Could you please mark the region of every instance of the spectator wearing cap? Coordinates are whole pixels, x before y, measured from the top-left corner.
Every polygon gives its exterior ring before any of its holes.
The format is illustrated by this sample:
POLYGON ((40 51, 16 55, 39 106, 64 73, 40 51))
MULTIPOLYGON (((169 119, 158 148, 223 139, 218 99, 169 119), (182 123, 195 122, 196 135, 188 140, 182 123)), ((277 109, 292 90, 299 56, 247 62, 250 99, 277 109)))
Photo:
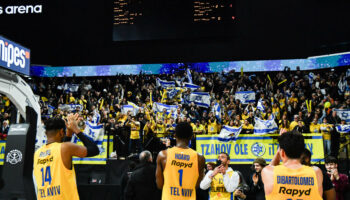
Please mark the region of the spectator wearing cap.
POLYGON ((265 200, 264 184, 263 184, 261 176, 261 172, 263 168, 267 165, 266 160, 260 157, 254 160, 252 167, 251 167, 254 172, 252 174, 248 182, 249 184, 250 189, 249 196, 252 198, 250 199, 259 200, 265 200))

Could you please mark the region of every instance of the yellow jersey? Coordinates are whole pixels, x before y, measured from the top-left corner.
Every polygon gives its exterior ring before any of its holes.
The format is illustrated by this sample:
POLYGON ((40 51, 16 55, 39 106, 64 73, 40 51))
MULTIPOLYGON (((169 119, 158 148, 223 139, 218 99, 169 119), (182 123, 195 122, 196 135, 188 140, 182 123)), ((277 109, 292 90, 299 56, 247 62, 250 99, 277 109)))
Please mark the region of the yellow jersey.
POLYGON ((200 124, 199 126, 195 125, 193 128, 193 132, 196 134, 198 134, 197 132, 201 132, 199 134, 206 134, 205 133, 205 127, 204 126, 200 124))
POLYGON ((196 200, 196 184, 199 176, 198 167, 198 156, 197 152, 189 148, 185 149, 175 147, 167 149, 167 156, 166 165, 163 173, 164 177, 164 182, 162 194, 162 200, 196 200))
POLYGON ((130 139, 140 139, 140 135, 139 132, 140 128, 140 124, 139 122, 137 123, 132 122, 130 125, 131 130, 130 139))
POLYGON ((157 136, 158 138, 165 137, 166 135, 166 125, 164 124, 156 124, 156 130, 157 136))
POLYGON ((310 127, 310 133, 320 133, 320 124, 316 124, 312 123, 308 126, 310 127))
POLYGON ((73 164, 71 170, 66 168, 63 163, 61 155, 61 147, 62 143, 52 143, 43 146, 36 151, 34 157, 34 169, 33 171, 35 179, 37 195, 37 200, 50 200, 79 199, 76 182, 75 170, 73 164))
MULTIPOLYGON (((234 193, 232 192, 227 192, 224 183, 223 178, 224 178, 222 173, 219 173, 215 175, 212 180, 211 185, 209 192, 209 200, 234 200, 234 193)), ((231 177, 234 173, 234 171, 232 169, 225 172, 229 175, 230 179, 231 177)))
POLYGON ((331 124, 327 124, 323 123, 321 124, 320 125, 320 129, 323 136, 323 139, 326 140, 331 140, 331 130, 332 126, 331 124))
POLYGON ((209 135, 213 134, 217 134, 218 132, 218 124, 216 123, 216 119, 212 124, 209 120, 207 127, 208 125, 208 133, 209 135))
POLYGON ((292 169, 288 168, 283 165, 279 165, 274 168, 273 173, 273 188, 272 192, 268 195, 266 195, 266 200, 297 200, 301 199, 308 200, 323 200, 319 193, 317 179, 316 174, 313 168, 304 165, 298 169, 292 169))

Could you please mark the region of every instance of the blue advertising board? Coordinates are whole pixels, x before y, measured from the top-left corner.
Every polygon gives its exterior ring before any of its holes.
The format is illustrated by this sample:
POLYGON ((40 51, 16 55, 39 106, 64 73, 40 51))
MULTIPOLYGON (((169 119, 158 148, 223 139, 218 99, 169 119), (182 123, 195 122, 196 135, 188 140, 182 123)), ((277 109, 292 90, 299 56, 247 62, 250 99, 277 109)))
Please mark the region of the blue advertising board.
POLYGON ((27 75, 30 75, 30 50, 16 43, 1 36, 0 37, 0 66, 7 69, 27 75))

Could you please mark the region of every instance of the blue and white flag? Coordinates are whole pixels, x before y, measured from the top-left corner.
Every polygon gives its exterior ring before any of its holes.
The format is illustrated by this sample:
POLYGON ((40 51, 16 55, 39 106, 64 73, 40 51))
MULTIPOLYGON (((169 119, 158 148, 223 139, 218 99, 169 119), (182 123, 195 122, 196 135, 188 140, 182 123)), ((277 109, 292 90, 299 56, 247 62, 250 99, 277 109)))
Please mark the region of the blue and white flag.
POLYGON ((135 104, 135 103, 128 101, 128 105, 129 105, 133 106, 134 110, 133 108, 133 112, 132 110, 134 116, 136 116, 139 111, 140 111, 140 107, 135 104))
POLYGON ((192 102, 196 105, 200 106, 201 107, 206 107, 206 108, 210 107, 210 96, 208 92, 194 92, 190 94, 189 100, 190 104, 192 102))
POLYGON ((214 113, 216 117, 219 121, 220 123, 221 121, 221 108, 220 104, 216 102, 214 106, 214 113))
POLYGON ((350 131, 350 125, 338 125, 337 124, 336 129, 339 133, 349 133, 350 131))
POLYGON ((311 72, 308 74, 309 82, 310 86, 313 82, 315 78, 315 76, 313 72, 311 72))
MULTIPOLYGON (((104 135, 104 129, 102 124, 98 125, 93 124, 88 121, 86 121, 85 125, 86 125, 84 130, 83 133, 89 138, 97 144, 102 144, 104 135)), ((76 143, 78 142, 78 137, 74 134, 72 138, 71 142, 76 143)))
POLYGON ((176 115, 176 113, 175 115, 177 108, 178 110, 178 105, 168 105, 156 102, 154 102, 152 108, 155 113, 159 112, 163 112, 164 109, 166 109, 166 113, 169 114, 172 110, 173 115, 177 116, 176 115))
POLYGON ((336 110, 337 115, 342 119, 340 120, 345 120, 348 124, 350 121, 350 109, 334 109, 335 112, 336 110))
POLYGON ((101 118, 101 117, 98 110, 96 109, 92 112, 94 113, 92 119, 91 123, 94 125, 97 125, 99 122, 101 118))
POLYGON ((177 96, 179 92, 181 92, 179 89, 175 88, 170 88, 172 89, 167 89, 166 93, 167 95, 167 99, 172 99, 177 96))
POLYGON ((200 86, 190 83, 184 83, 184 87, 193 91, 194 91, 200 88, 200 86))
POLYGON ((187 76, 188 82, 192 84, 193 83, 191 74, 190 69, 187 68, 187 76))
POLYGON ((67 82, 64 86, 64 90, 70 92, 78 92, 79 88, 79 84, 67 84, 67 82))
POLYGON ((170 87, 175 87, 175 81, 168 81, 162 80, 158 78, 157 77, 156 82, 157 87, 167 88, 170 87))
POLYGON ((135 116, 137 113, 137 109, 133 107, 135 106, 129 105, 122 105, 121 110, 122 114, 126 114, 130 111, 132 114, 132 116, 135 116))
POLYGON ((48 105, 48 114, 51 115, 56 108, 54 106, 50 105, 48 105))
POLYGON ((278 129, 276 122, 274 120, 274 116, 272 113, 271 117, 272 116, 270 120, 262 120, 256 117, 255 118, 254 134, 258 135, 262 135, 270 133, 273 133, 277 131, 278 129))
POLYGON ((265 107, 262 102, 263 101, 259 100, 257 105, 257 109, 261 111, 261 112, 265 112, 266 111, 265 107))
POLYGON ((219 133, 219 138, 217 138, 221 141, 228 141, 233 140, 238 137, 238 136, 240 133, 242 129, 242 126, 238 127, 239 128, 235 127, 231 127, 226 125, 221 129, 220 135, 219 133))
POLYGON ((83 110, 83 106, 80 104, 60 104, 58 107, 58 109, 65 111, 73 111, 77 109, 78 106, 81 112, 83 110))
POLYGON ((239 101, 243 104, 248 104, 254 102, 255 102, 255 92, 253 91, 239 91, 241 92, 236 92, 235 95, 235 99, 241 100, 239 101))

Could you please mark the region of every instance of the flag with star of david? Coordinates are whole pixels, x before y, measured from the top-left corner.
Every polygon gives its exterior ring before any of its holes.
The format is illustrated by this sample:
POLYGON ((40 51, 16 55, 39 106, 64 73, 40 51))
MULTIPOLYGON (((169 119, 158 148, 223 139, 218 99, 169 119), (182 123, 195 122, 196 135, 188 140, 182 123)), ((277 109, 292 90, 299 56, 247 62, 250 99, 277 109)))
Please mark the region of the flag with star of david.
POLYGON ((241 100, 239 101, 243 104, 247 104, 253 102, 255 102, 255 92, 253 91, 239 91, 241 92, 236 92, 235 95, 235 99, 241 100))
POLYGON ((274 119, 274 115, 272 113, 270 120, 263 120, 256 117, 255 118, 254 134, 258 135, 262 135, 270 133, 275 133, 278 129, 277 125, 274 119))
POLYGON ((335 112, 336 110, 337 115, 343 120, 345 120, 348 124, 350 121, 350 109, 334 109, 335 112))

